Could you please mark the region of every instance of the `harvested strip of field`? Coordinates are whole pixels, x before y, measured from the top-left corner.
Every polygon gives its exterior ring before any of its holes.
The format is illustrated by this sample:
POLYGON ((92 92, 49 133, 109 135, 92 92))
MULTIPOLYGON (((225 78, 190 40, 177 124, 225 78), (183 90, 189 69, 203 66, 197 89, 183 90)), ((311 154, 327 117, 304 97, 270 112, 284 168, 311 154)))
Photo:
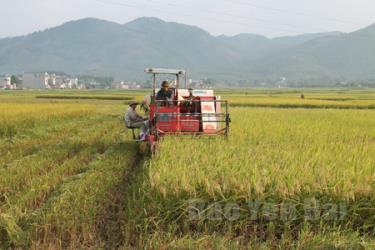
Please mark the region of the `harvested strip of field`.
POLYGON ((79 247, 104 246, 105 240, 100 237, 102 233, 101 231, 103 227, 111 227, 106 223, 118 223, 115 221, 106 221, 107 212, 106 209, 113 201, 113 197, 118 190, 114 188, 121 188, 121 185, 127 185, 124 182, 124 172, 130 169, 136 156, 136 148, 133 144, 117 143, 110 148, 104 155, 91 162, 88 166, 88 170, 66 182, 59 188, 58 194, 50 199, 46 204, 46 206, 37 211, 32 219, 34 222, 32 227, 28 231, 33 239, 33 246, 38 248, 49 246, 60 246, 64 248, 68 247, 72 248, 79 247))
POLYGON ((71 104, 33 104, 31 107, 30 104, 22 104, 11 103, 7 104, 0 104, 0 138, 5 137, 14 137, 18 133, 26 129, 29 129, 44 122, 61 121, 65 119, 71 119, 71 118, 83 116, 95 113, 95 107, 88 105, 83 105, 79 106, 71 104))
POLYGON ((76 117, 60 121, 60 120, 40 124, 32 128, 28 128, 14 136, 11 141, 7 140, 0 140, 0 169, 4 167, 8 167, 13 161, 22 159, 23 157, 30 156, 37 153, 42 150, 48 151, 53 147, 57 145, 68 135, 77 134, 79 127, 86 128, 95 127, 103 121, 103 116, 93 114, 95 115, 76 117))
POLYGON ((64 95, 39 95, 34 98, 43 99, 67 99, 72 100, 76 99, 87 100, 130 100, 134 99, 132 97, 116 96, 94 96, 80 95, 82 96, 76 95, 70 95, 72 96, 64 95))
MULTIPOLYGON (((27 105, 19 105, 20 110, 15 111, 16 115, 8 112, 7 117, 15 126, 16 132, 11 141, 7 140, 2 141, 0 148, 7 155, 1 155, 1 161, 5 164, 0 170, 2 178, 0 178, 0 248, 19 247, 53 247, 58 248, 65 244, 80 247, 95 242, 102 245, 94 235, 103 236, 103 225, 117 223, 117 217, 111 218, 114 222, 107 218, 106 209, 114 202, 112 198, 122 186, 126 172, 131 171, 131 167, 136 156, 137 147, 132 143, 126 144, 122 142, 123 125, 117 111, 115 112, 106 107, 98 113, 83 109, 79 106, 70 105, 52 105, 51 110, 48 105, 36 105, 36 110, 45 112, 39 114, 31 112, 29 118, 37 121, 34 126, 25 128, 17 125, 27 109, 27 105), (55 107, 68 107, 68 112, 75 109, 76 114, 72 116, 67 115, 65 119, 54 119, 55 107), (54 237, 46 239, 43 235, 51 235, 57 233, 54 237)), ((66 112, 61 111, 60 115, 64 116, 66 112)), ((100 241, 106 244, 106 238, 100 241)))
POLYGON ((122 180, 124 172, 131 166, 135 156, 136 148, 134 144, 124 144, 120 142, 122 129, 122 124, 116 119, 109 119, 104 116, 101 123, 94 126, 90 126, 78 129, 78 134, 71 135, 65 143, 56 146, 56 150, 52 148, 50 152, 46 151, 44 157, 42 150, 38 155, 42 158, 35 161, 37 165, 20 165, 14 169, 17 173, 4 178, 7 182, 0 186, 6 189, 5 202, 0 208, 0 234, 2 247, 19 246, 28 246, 32 241, 35 246, 51 247, 50 243, 57 247, 66 244, 77 244, 81 247, 90 241, 97 242, 93 234, 100 234, 97 222, 105 211, 101 211, 110 203, 112 189, 116 187, 122 180), (56 234, 45 242, 43 235, 56 234), (71 155, 72 143, 81 146, 73 147, 75 152, 71 155), (45 156, 47 162, 51 159, 51 164, 42 164, 45 156), (17 180, 18 176, 27 178, 26 181, 17 180), (15 186, 11 183, 23 183, 23 185, 15 186), (11 181, 12 177, 16 182, 11 181))
MULTIPOLYGON (((28 188, 35 181, 40 177, 47 175, 52 171, 69 159, 73 158, 82 151, 93 145, 100 150, 101 143, 100 142, 100 138, 106 134, 106 131, 113 129, 113 125, 108 122, 103 124, 101 128, 94 127, 90 127, 82 129, 77 134, 63 140, 51 148, 47 148, 30 157, 22 159, 11 164, 6 168, 0 169, 0 175, 3 177, 0 181, 0 193, 5 197, 8 202, 10 202, 12 196, 28 188)), ((16 204, 10 204, 10 206, 14 206, 16 204)))
POLYGON ((301 231, 307 217, 306 206, 311 206, 320 213, 310 221, 313 231, 340 225, 342 230, 358 230, 363 234, 372 234, 375 223, 373 212, 375 205, 375 157, 375 135, 373 127, 375 120, 374 111, 350 110, 299 110, 251 109, 237 108, 232 110, 232 124, 230 138, 165 138, 158 149, 159 154, 149 163, 149 167, 144 177, 135 184, 133 194, 127 197, 136 197, 127 202, 132 205, 129 214, 130 225, 136 228, 133 236, 158 233, 165 233, 176 236, 186 234, 190 235, 195 233, 227 235, 231 237, 242 237, 249 240, 253 237, 263 235, 263 238, 279 237, 288 231, 295 240, 301 231), (334 211, 328 209, 327 205, 333 205, 334 211))

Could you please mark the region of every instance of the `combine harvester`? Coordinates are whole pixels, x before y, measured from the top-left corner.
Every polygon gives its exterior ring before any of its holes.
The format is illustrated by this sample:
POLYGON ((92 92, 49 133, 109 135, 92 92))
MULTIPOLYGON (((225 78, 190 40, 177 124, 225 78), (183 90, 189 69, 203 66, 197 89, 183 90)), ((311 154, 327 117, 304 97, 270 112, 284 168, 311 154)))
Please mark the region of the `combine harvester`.
POLYGON ((227 101, 223 100, 218 96, 214 96, 214 91, 206 89, 195 90, 187 89, 186 70, 153 68, 146 68, 145 72, 152 75, 152 91, 149 102, 149 116, 150 132, 146 139, 153 153, 155 150, 156 142, 165 135, 188 135, 207 136, 222 135, 227 136, 229 132, 229 127, 230 119, 228 111, 228 105, 227 101), (175 77, 174 85, 171 89, 172 93, 172 99, 168 101, 156 99, 156 84, 158 75, 171 75, 175 77), (184 79, 184 88, 180 90, 180 80, 184 79))

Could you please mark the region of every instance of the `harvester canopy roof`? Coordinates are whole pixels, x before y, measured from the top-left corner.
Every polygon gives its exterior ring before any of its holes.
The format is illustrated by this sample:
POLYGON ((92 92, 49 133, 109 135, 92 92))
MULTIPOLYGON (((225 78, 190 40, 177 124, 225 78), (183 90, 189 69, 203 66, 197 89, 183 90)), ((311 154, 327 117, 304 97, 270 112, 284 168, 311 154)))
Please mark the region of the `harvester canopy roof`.
POLYGON ((146 73, 159 74, 166 74, 181 75, 185 75, 186 73, 186 71, 181 69, 173 69, 157 68, 146 68, 145 71, 146 73))

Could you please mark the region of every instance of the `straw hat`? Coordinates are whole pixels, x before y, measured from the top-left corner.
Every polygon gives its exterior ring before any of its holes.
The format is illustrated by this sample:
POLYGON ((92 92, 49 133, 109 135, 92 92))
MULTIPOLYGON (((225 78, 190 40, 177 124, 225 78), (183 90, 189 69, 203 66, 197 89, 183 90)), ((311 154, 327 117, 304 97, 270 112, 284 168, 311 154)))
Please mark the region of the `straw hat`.
POLYGON ((129 103, 129 106, 136 105, 140 105, 138 104, 140 103, 136 102, 133 101, 129 103))

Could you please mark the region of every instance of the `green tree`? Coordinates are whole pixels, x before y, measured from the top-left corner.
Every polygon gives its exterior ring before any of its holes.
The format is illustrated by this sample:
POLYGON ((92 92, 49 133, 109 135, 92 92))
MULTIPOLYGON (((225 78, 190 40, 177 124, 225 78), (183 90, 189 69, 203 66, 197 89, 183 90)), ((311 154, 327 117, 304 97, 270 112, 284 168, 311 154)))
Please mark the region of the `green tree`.
POLYGON ((12 75, 11 78, 11 84, 13 85, 14 84, 18 84, 19 83, 19 79, 14 75, 12 75))

